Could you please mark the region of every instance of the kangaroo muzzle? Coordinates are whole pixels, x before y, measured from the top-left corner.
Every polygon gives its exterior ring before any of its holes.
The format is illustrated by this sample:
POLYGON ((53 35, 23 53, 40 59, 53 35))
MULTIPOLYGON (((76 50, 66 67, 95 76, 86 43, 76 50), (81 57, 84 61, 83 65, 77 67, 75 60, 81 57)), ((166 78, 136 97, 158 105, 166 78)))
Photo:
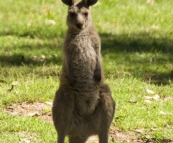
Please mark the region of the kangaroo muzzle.
POLYGON ((76 18, 76 27, 79 29, 83 29, 85 27, 84 24, 84 19, 82 15, 78 15, 76 18))

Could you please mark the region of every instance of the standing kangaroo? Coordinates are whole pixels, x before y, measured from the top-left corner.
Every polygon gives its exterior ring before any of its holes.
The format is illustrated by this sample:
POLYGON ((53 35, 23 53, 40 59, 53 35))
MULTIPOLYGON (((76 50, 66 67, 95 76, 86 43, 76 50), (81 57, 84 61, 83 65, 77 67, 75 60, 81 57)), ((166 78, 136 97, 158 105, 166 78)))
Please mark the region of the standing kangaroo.
POLYGON ((110 89, 109 89, 108 85, 104 83, 103 70, 101 62, 100 43, 100 39, 92 24, 92 20, 89 7, 97 2, 97 0, 83 0, 79 2, 72 0, 62 0, 63 3, 69 6, 68 11, 67 21, 68 29, 63 49, 64 59, 63 61, 62 72, 60 79, 60 84, 55 96, 52 109, 54 126, 55 126, 58 135, 58 139, 57 143, 64 143, 65 136, 68 135, 70 143, 85 143, 89 136, 94 135, 98 135, 99 139, 99 143, 108 143, 108 134, 110 125, 112 121, 115 109, 115 103, 112 98, 110 89))

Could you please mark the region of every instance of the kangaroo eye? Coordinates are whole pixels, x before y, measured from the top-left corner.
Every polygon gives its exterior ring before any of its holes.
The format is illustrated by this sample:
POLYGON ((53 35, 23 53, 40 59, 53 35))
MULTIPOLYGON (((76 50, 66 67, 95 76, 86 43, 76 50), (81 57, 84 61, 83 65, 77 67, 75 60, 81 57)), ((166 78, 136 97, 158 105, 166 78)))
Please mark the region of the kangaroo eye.
POLYGON ((88 16, 88 12, 86 12, 83 14, 87 17, 88 16))
POLYGON ((71 12, 69 13, 70 17, 74 17, 76 14, 73 12, 71 12))

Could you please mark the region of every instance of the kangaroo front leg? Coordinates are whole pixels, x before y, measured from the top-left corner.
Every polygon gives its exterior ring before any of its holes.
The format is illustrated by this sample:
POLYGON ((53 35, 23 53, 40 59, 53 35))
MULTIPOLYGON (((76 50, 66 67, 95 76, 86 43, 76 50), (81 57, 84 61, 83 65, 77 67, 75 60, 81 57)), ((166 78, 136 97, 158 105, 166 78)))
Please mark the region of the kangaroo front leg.
POLYGON ((96 59, 96 66, 94 72, 94 77, 93 77, 95 81, 100 82, 102 77, 100 76, 102 76, 101 73, 101 67, 100 62, 97 56, 96 59))

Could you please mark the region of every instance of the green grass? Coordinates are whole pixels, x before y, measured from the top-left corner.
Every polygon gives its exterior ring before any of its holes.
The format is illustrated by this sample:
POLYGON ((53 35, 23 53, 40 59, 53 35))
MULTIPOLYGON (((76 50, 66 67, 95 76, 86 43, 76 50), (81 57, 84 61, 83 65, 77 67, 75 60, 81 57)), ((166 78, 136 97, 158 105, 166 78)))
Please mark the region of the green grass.
MULTIPOLYGON (((173 56, 173 9, 172 11, 173 0, 164 1, 156 0, 154 5, 147 4, 145 0, 112 0, 106 1, 100 0, 98 4, 92 8, 92 13, 95 26, 100 35, 102 42, 102 51, 106 81, 110 85, 113 96, 117 103, 117 109, 112 126, 118 127, 121 131, 126 132, 130 131, 135 133, 137 129, 143 129, 144 131, 138 135, 142 138, 144 142, 151 140, 155 142, 167 141, 173 139, 173 122, 172 118, 173 114, 173 56), (152 102, 147 104, 145 97, 148 96, 152 97, 157 94, 160 96, 159 100, 149 100, 152 102), (148 93, 146 89, 154 90, 155 94, 148 93), (168 100, 164 100, 170 97, 172 97, 168 100), (149 140, 146 136, 150 136, 149 140)), ((44 102, 53 100, 54 94, 59 84, 59 76, 61 68, 62 56, 62 45, 67 27, 65 23, 67 7, 60 1, 50 0, 46 1, 42 0, 8 0, 4 1, 0 1, 0 92, 0 120, 1 124, 0 135, 0 142, 19 142, 23 139, 32 138, 32 142, 55 142, 56 138, 56 134, 53 125, 36 118, 16 116, 11 116, 2 110, 7 106, 16 103, 26 101, 37 101, 44 102), (10 90, 15 80, 19 85, 15 86, 11 92, 10 90)))
POLYGON ((12 142, 27 142, 27 140, 36 143, 47 142, 48 139, 48 142, 55 142, 55 135, 56 133, 52 127, 49 123, 43 122, 36 118, 17 117, 8 115, 3 113, 1 109, 0 117, 2 128, 1 126, 0 133, 1 133, 0 140, 1 143, 12 142))

